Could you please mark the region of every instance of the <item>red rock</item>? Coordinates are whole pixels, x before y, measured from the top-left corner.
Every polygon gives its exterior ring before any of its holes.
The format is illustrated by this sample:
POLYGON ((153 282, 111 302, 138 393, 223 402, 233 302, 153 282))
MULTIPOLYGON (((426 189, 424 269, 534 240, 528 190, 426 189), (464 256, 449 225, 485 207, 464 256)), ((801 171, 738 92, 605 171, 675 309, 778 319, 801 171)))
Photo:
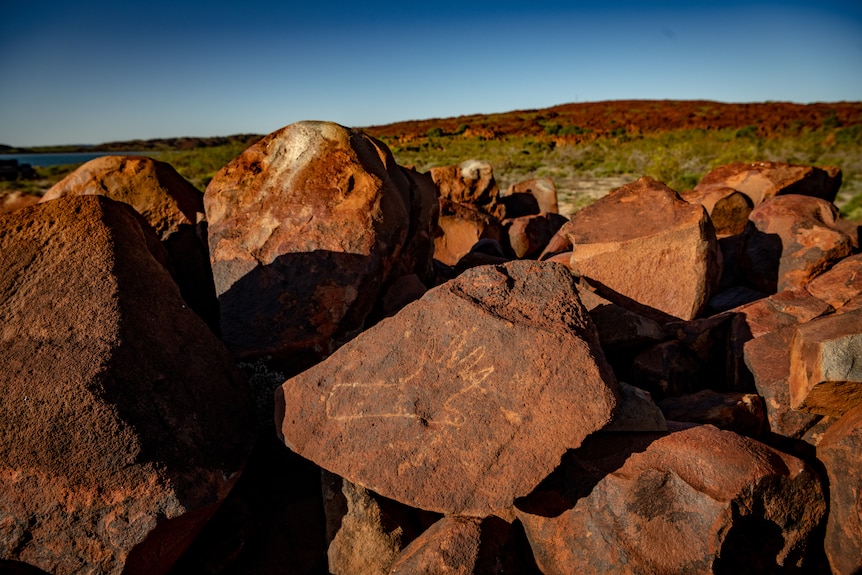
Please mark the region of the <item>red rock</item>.
POLYGON ((713 228, 704 209, 684 202, 675 192, 658 181, 644 177, 613 192, 580 211, 561 230, 573 243, 572 269, 598 286, 601 295, 626 307, 633 303, 675 318, 692 319, 700 313, 717 285, 720 275, 717 244, 713 228))
POLYGON ((0 527, 4 558, 24 561, 53 573, 165 573, 216 509, 238 477, 248 451, 254 429, 247 387, 223 346, 187 306, 166 270, 152 257, 135 213, 126 205, 98 196, 60 198, 0 217, 0 250, 5 256, 0 267, 0 313, 4 319, 0 337, 0 378, 3 400, 0 404, 0 527))
POLYGON ((0 213, 6 213, 15 211, 35 204, 39 202, 40 196, 13 191, 14 192, 0 192, 0 213))
POLYGON ((540 573, 533 560, 528 546, 521 531, 517 530, 510 524, 496 517, 490 517, 485 519, 463 518, 447 516, 441 519, 401 552, 390 570, 390 575, 445 575, 505 573, 536 574, 540 573))
POLYGON ((788 194, 797 194, 821 198, 829 202, 834 201, 841 183, 842 177, 840 169, 830 166, 821 168, 774 162, 755 162, 751 163, 735 163, 721 166, 706 174, 692 191, 702 193, 715 189, 730 188, 742 192, 752 200, 755 207, 773 196, 788 194))
POLYGON ((516 509, 533 549, 536 562, 544 574, 575 573, 648 573, 652 574, 805 571, 813 547, 812 538, 825 515, 825 500, 817 474, 801 461, 751 439, 704 425, 665 434, 601 434, 587 440, 582 448, 568 453, 560 469, 529 497, 518 501, 516 509))
POLYGON ((420 298, 428 290, 416 274, 406 275, 401 277, 388 287, 381 300, 382 311, 386 316, 393 315, 407 304, 420 298))
POLYGON ((642 432, 667 431, 667 423, 662 412, 652 399, 651 394, 644 390, 620 381, 621 403, 616 416, 612 422, 603 428, 603 431, 628 432, 642 432))
POLYGON ((702 205, 710 215, 717 236, 735 235, 742 233, 747 223, 749 215, 753 208, 753 202, 747 195, 732 188, 720 186, 716 187, 710 187, 702 191, 694 191, 681 194, 682 199, 690 203, 702 205))
POLYGON ((862 309, 820 318, 798 326, 790 350, 790 371, 789 382, 792 408, 832 416, 840 416, 857 405, 862 404, 862 309))
POLYGON ((817 448, 817 456, 828 472, 830 492, 830 506, 825 539, 825 551, 834 575, 854 575, 859 573, 862 568, 862 488, 862 406, 858 406, 841 417, 824 435, 817 448))
POLYGON ((579 289, 579 296, 582 302, 587 309, 596 328, 603 349, 626 348, 653 342, 664 341, 667 337, 666 331, 657 322, 639 315, 613 303, 588 289, 579 289))
POLYGON ((795 326, 789 326, 750 340, 744 344, 744 362, 753 377, 754 384, 757 392, 763 399, 769 430, 777 434, 796 439, 800 438, 822 418, 818 415, 802 412, 791 408, 789 384, 790 366, 789 348, 796 330, 795 326))
POLYGON ((539 256, 554 235, 568 220, 558 214, 537 214, 528 216, 519 217, 512 220, 507 220, 504 224, 507 228, 509 243, 516 258, 534 258, 539 256))
POLYGON ((838 262, 830 269, 810 281, 806 286, 807 291, 817 298, 825 302, 836 309, 840 308, 850 300, 862 294, 862 254, 855 254, 847 257, 838 262))
POLYGON ((661 400, 658 405, 666 419, 674 421, 710 424, 718 428, 757 438, 762 435, 765 425, 765 417, 763 401, 759 395, 734 392, 722 393, 707 389, 690 394, 661 400))
POLYGON ((47 191, 40 202, 46 202, 65 196, 102 195, 128 204, 134 208, 154 230, 169 254, 171 273, 177 283, 186 302, 218 333, 218 306, 206 244, 199 237, 199 223, 204 214, 203 194, 181 176, 167 163, 140 156, 103 156, 87 162, 60 181, 47 191))
POLYGON ((414 170, 400 167, 401 172, 407 178, 410 201, 410 230, 402 252, 393 269, 392 276, 397 277, 414 274, 423 282, 431 282, 434 276, 433 263, 434 239, 437 232, 440 207, 437 188, 429 174, 419 173, 414 170))
POLYGON ((454 266, 465 255, 470 252, 472 247, 479 241, 483 239, 492 239, 502 244, 507 237, 504 228, 497 219, 484 211, 470 205, 452 202, 441 198, 440 203, 439 230, 434 245, 434 258, 447 265, 454 266))
POLYGON ((739 264, 747 279, 756 289, 770 294, 788 289, 804 288, 809 281, 852 252, 851 240, 836 227, 835 223, 838 212, 834 205, 822 199, 792 194, 773 198, 754 209, 750 216, 750 224, 744 235, 739 264))
MULTIPOLYGON (((221 311, 223 340, 240 359, 268 356, 288 360, 300 356, 324 357, 360 330, 385 284, 408 271, 399 259, 411 236, 411 214, 431 207, 414 208, 410 201, 418 185, 394 161, 386 146, 359 131, 325 122, 300 122, 271 133, 231 162, 213 178, 204 196, 209 226, 209 249, 221 311)), ((431 250, 413 247, 409 259, 431 250)), ((428 262, 415 261, 415 268, 428 269, 428 262)))
POLYGON ((500 194, 501 201, 505 201, 505 198, 518 194, 527 194, 535 198, 539 208, 536 213, 544 212, 547 213, 559 213, 557 189, 552 179, 545 177, 525 180, 512 185, 500 194))
POLYGON ((439 190, 440 198, 463 204, 471 204, 499 217, 502 214, 497 214, 499 189, 493 175, 493 169, 489 163, 478 160, 467 160, 456 166, 435 167, 430 169, 429 173, 439 190))
POLYGON ((648 347, 635 356, 631 370, 631 380, 633 385, 648 391, 659 400, 669 397, 687 394, 698 390, 703 382, 704 365, 697 357, 677 340, 672 340, 659 343, 648 347))
POLYGON ((789 289, 731 310, 740 323, 739 328, 749 336, 755 338, 788 326, 806 322, 829 313, 834 310, 829 305, 812 296, 804 289, 789 289))
POLYGON ((522 261, 499 266, 474 267, 356 337, 329 358, 288 381, 276 392, 276 420, 280 435, 290 449, 350 481, 401 503, 427 510, 475 517, 508 516, 513 499, 529 493, 557 464, 563 452, 612 420, 618 402, 616 382, 602 355, 592 323, 578 299, 572 276, 559 265, 522 261))
POLYGON ((562 227, 551 239, 539 257, 539 261, 543 261, 559 254, 565 253, 569 253, 569 258, 573 247, 570 239, 563 233, 560 232, 565 230, 562 227))

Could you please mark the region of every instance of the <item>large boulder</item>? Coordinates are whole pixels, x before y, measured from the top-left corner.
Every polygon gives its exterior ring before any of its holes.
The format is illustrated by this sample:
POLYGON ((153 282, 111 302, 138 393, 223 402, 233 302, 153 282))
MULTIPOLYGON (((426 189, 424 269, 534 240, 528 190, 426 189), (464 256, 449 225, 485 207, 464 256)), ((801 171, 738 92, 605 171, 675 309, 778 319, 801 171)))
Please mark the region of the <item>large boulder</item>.
POLYGON ((720 166, 705 175, 695 187, 693 191, 697 195, 708 196, 708 192, 718 189, 727 188, 739 191, 749 197, 755 207, 775 195, 796 194, 817 197, 830 202, 834 201, 841 184, 842 176, 840 169, 831 165, 823 168, 775 162, 760 162, 744 163, 740 162, 720 166))
POLYGON ((815 297, 838 309, 854 298, 862 294, 862 254, 855 254, 841 260, 827 271, 817 276, 807 284, 806 290, 815 297))
POLYGON ((501 217, 498 204, 499 189, 495 180, 492 167, 489 163, 479 160, 467 160, 456 166, 435 167, 430 169, 429 173, 439 190, 440 197, 457 203, 470 204, 481 208, 497 217, 501 217))
POLYGON ((448 514, 510 517, 513 498, 527 494, 558 464, 560 455, 612 420, 618 401, 618 388, 601 351, 595 330, 577 296, 573 278, 565 268, 556 264, 521 261, 499 266, 482 266, 467 271, 359 335, 323 362, 285 382, 276 394, 276 422, 281 437, 290 449, 354 483, 407 505, 448 514))
POLYGON ((254 427, 246 383, 223 346, 184 301, 164 267, 153 257, 134 212, 125 205, 100 196, 62 198, 0 217, 0 294, 0 314, 4 318, 0 336, 0 523, 0 556, 29 563, 56 574, 89 573, 165 573, 222 501, 238 477, 249 449, 254 427))
POLYGON ((826 431, 817 447, 817 455, 828 473, 830 490, 829 515, 826 532, 825 549, 832 571, 836 575, 854 575, 862 571, 862 510, 862 406, 858 406, 844 415, 826 431))
POLYGON ((201 221, 204 215, 203 194, 167 163, 140 156, 103 156, 85 163, 49 189, 40 200, 45 202, 66 196, 101 195, 131 205, 154 230, 169 254, 172 274, 177 282, 185 301, 217 332, 218 310, 208 253, 200 232, 206 225, 201 221))
POLYGON ((853 249, 851 239, 836 226, 837 208, 827 200, 793 194, 775 197, 755 208, 749 216, 750 222, 744 233, 739 262, 740 268, 752 286, 765 293, 774 293, 789 289, 804 288, 809 281, 843 258, 851 254, 853 249))
POLYGON ((560 230, 573 244, 571 268, 598 286, 600 295, 627 307, 635 306, 633 310, 656 311, 662 315, 686 320, 696 317, 705 306, 720 277, 720 264, 715 233, 704 207, 685 202, 672 190, 657 180, 644 177, 613 192, 577 213, 560 230))
POLYGON ((426 213, 433 219, 434 206, 415 207, 412 200, 425 201, 422 184, 396 164, 385 145, 359 131, 327 122, 298 122, 268 135, 224 167, 209 184, 204 199, 209 226, 209 250, 220 307, 223 339, 231 350, 239 358, 271 357, 290 361, 301 355, 324 357, 360 330, 384 287, 398 275, 429 270, 430 231, 411 224, 411 214, 426 213), (425 243, 404 251, 412 241, 425 243))
POLYGON ((768 573, 806 571, 814 546, 811 541, 825 515, 826 503, 817 474, 801 461, 748 438, 707 425, 681 429, 681 424, 668 434, 600 434, 588 439, 582 448, 568 453, 559 470, 529 497, 518 501, 516 509, 543 574, 581 573, 588 574, 768 573))

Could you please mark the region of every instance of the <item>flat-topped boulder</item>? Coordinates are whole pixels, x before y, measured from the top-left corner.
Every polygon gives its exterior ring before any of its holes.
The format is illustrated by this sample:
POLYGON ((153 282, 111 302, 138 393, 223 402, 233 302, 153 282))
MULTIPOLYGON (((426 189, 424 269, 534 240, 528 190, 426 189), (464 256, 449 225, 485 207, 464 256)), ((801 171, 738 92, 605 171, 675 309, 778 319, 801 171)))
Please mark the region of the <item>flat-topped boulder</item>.
POLYGON ((557 466, 563 453, 612 420, 618 403, 618 388, 585 308, 580 303, 572 275, 557 264, 522 261, 470 269, 357 336, 326 360, 284 383, 276 392, 276 425, 287 447, 324 468, 381 495, 421 509, 475 517, 510 516, 513 499, 528 493, 557 466))
POLYGON ((703 177, 693 190, 697 195, 708 196, 707 192, 721 188, 729 188, 743 193, 750 198, 755 207, 768 199, 777 195, 790 194, 806 195, 823 199, 830 202, 834 201, 842 180, 841 169, 832 166, 818 167, 775 162, 738 162, 717 167, 703 177))
POLYGON ((269 356, 286 360, 304 354, 322 358, 359 331, 385 285, 392 280, 392 269, 411 274, 399 259, 408 244, 425 241, 426 249, 414 245, 408 250, 417 274, 429 268, 431 232, 411 225, 411 215, 426 209, 415 209, 414 201, 421 201, 423 187, 396 164, 385 145, 360 131, 327 122, 298 122, 270 134, 225 166, 210 182, 204 198, 209 227, 209 247, 215 284, 220 304, 223 340, 237 357, 246 358, 269 356), (425 261, 418 261, 418 254, 424 254, 425 261))
POLYGON ((4 558, 24 561, 57 575, 84 573, 166 573, 229 492, 244 464, 254 431, 247 385, 224 347, 183 300, 168 272, 153 256, 144 236, 153 232, 141 226, 130 206, 99 196, 64 197, 0 216, 0 315, 4 320, 0 333, 0 516, 0 547, 4 558))
POLYGON ((651 309, 666 317, 690 320, 700 313, 717 285, 721 270, 715 234, 705 208, 682 201, 678 194, 657 180, 644 177, 613 192, 577 213, 560 230, 572 243, 571 269, 577 274, 587 277, 601 295, 616 303, 647 314, 651 309))

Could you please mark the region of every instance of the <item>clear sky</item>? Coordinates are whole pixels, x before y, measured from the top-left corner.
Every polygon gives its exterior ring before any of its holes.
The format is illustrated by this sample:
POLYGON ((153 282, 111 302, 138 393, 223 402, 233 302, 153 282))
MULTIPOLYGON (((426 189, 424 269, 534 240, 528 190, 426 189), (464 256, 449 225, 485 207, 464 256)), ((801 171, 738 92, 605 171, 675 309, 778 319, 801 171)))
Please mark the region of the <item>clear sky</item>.
POLYGON ((642 2, 536 0, 523 2, 472 0, 413 3, 407 0, 303 1, 61 0, 3 0, 0 4, 0 143, 17 146, 104 142, 140 138, 267 133, 297 120, 320 119, 358 127, 407 120, 546 107, 567 102, 630 99, 706 99, 731 102, 774 101, 862 101, 862 1, 730 1, 698 5, 694 0, 642 2))

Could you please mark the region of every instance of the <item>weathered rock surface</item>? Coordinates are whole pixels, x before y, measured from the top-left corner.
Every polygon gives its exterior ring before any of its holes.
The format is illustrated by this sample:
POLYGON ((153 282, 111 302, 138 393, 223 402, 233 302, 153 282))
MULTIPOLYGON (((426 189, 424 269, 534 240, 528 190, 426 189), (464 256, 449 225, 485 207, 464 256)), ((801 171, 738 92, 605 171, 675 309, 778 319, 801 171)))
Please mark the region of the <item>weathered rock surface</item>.
POLYGON ((765 572, 805 570, 810 549, 809 539, 825 516, 825 500, 817 475, 803 462, 750 439, 706 425, 693 427, 665 434, 599 434, 588 439, 580 449, 568 452, 560 468, 529 497, 518 501, 516 509, 543 574, 572 573, 647 573, 651 574, 765 572))
POLYGON ((742 192, 751 199, 755 207, 773 196, 787 194, 796 194, 816 197, 830 202, 834 201, 842 179, 841 169, 830 166, 822 168, 774 162, 761 162, 743 163, 739 162, 721 166, 706 174, 696 186, 693 191, 700 194, 716 189, 729 188, 742 192))
POLYGON ((637 432, 644 432, 667 431, 667 423, 662 412, 652 399, 649 392, 620 381, 621 401, 617 414, 613 421, 602 429, 604 431, 637 432))
POLYGON ((483 210, 471 205, 454 202, 441 198, 440 202, 439 229, 434 241, 434 258, 447 265, 454 266, 464 256, 469 253, 474 245, 481 240, 488 239, 493 240, 501 244, 508 243, 507 234, 500 222, 493 216, 483 210))
POLYGON ((6 213, 16 211, 25 207, 39 203, 40 197, 36 195, 22 193, 20 192, 14 191, 12 192, 0 192, 0 213, 6 213))
POLYGON ((720 266, 715 234, 706 211, 701 207, 684 202, 674 191, 654 179, 644 177, 613 192, 580 211, 561 230, 573 244, 571 268, 598 286, 601 295, 622 305, 627 303, 657 310, 665 315, 681 319, 692 319, 701 312, 718 282, 720 275, 720 266))
POLYGON ((582 302, 589 312, 591 318, 596 327, 602 347, 606 350, 618 347, 630 347, 652 342, 659 342, 667 339, 667 334, 660 324, 650 319, 637 314, 602 297, 589 289, 579 289, 579 296, 582 302))
POLYGON ((128 204, 134 208, 154 230, 169 254, 171 274, 176 281, 185 301, 218 333, 218 306, 206 244, 200 238, 200 226, 205 231, 205 224, 200 221, 204 216, 203 194, 167 163, 140 156, 104 156, 90 161, 71 173, 47 191, 40 201, 45 202, 66 196, 102 195, 128 204))
POLYGON ((765 425, 765 412, 762 398, 758 395, 734 392, 722 393, 707 389, 687 395, 663 399, 658 405, 667 420, 715 425, 717 428, 756 438, 762 435, 765 425))
POLYGON ((440 198, 463 204, 471 204, 499 217, 498 208, 499 189, 493 174, 492 166, 486 162, 474 159, 467 160, 456 166, 433 167, 428 172, 439 190, 440 198))
POLYGON ((401 552, 392 567, 389 575, 488 575, 500 573, 539 574, 522 531, 494 516, 483 519, 453 517, 447 516, 436 523, 401 552))
POLYGON ((796 330, 795 326, 789 326, 750 340, 744 344, 744 362, 753 377, 757 393, 763 398, 767 420, 770 431, 794 439, 802 438, 805 433, 820 420, 822 416, 791 409, 789 384, 790 368, 789 350, 796 330))
POLYGON ((833 573, 837 575, 856 575, 862 570, 862 500, 862 405, 849 411, 827 430, 817 448, 818 459, 823 462, 829 477, 830 494, 829 515, 826 532, 825 549, 833 573))
POLYGON ((835 223, 839 211, 834 205, 821 199, 793 194, 773 198, 754 209, 750 216, 750 223, 743 235, 743 245, 740 252, 740 268, 748 280, 756 289, 768 293, 780 292, 786 289, 804 288, 810 280, 824 271, 833 264, 852 253, 852 244, 848 236, 838 229, 835 223))
POLYGON ((716 186, 707 188, 701 191, 693 191, 681 194, 682 199, 690 203, 702 205, 707 211, 713 223, 717 236, 735 235, 743 232, 753 207, 753 200, 745 194, 729 187, 716 186))
POLYGON ((526 180, 512 185, 504 191, 500 192, 500 201, 505 202, 507 197, 513 196, 519 194, 527 194, 535 198, 538 205, 538 209, 537 213, 543 212, 548 213, 559 213, 557 190, 554 181, 550 178, 545 177, 526 180))
POLYGON ((432 511, 478 517, 509 515, 513 499, 528 493, 556 466, 563 452, 612 420, 618 401, 617 384, 601 352, 594 328, 578 298, 573 277, 559 265, 523 261, 471 269, 361 334, 322 363, 289 380, 276 393, 276 423, 283 441, 294 451, 354 483, 405 504, 432 511))
MULTIPOLYGON (((424 240, 411 223, 411 213, 434 209, 430 207, 414 208, 410 199, 420 189, 394 161, 386 146, 358 131, 327 122, 299 122, 268 135, 222 169, 211 181, 204 198, 209 227, 209 249, 221 312, 223 340, 238 358, 270 356, 287 359, 299 354, 322 357, 359 331, 394 268, 407 272, 399 259, 407 243, 424 240)), ((411 247, 411 258, 430 253, 430 248, 411 247)), ((415 261, 415 267, 428 269, 428 262, 415 261)))
POLYGON ((0 537, 0 556, 29 563, 52 573, 166 573, 234 484, 250 447, 252 423, 248 389, 223 346, 184 302, 173 280, 152 255, 135 213, 126 205, 98 196, 60 198, 0 217, 0 315, 4 318, 0 334, 0 537))
POLYGON ((507 229, 509 243, 516 258, 537 258, 558 230, 568 221, 565 217, 555 214, 542 213, 528 216, 524 216, 502 222, 507 229))
POLYGON ((790 371, 789 382, 792 408, 832 416, 840 416, 857 405, 862 404, 862 309, 820 318, 798 326, 790 350, 790 371))
POLYGON ((840 308, 849 301, 862 294, 862 254, 855 254, 842 259, 831 268, 813 279, 807 284, 806 289, 813 296, 825 302, 836 309, 840 308))

